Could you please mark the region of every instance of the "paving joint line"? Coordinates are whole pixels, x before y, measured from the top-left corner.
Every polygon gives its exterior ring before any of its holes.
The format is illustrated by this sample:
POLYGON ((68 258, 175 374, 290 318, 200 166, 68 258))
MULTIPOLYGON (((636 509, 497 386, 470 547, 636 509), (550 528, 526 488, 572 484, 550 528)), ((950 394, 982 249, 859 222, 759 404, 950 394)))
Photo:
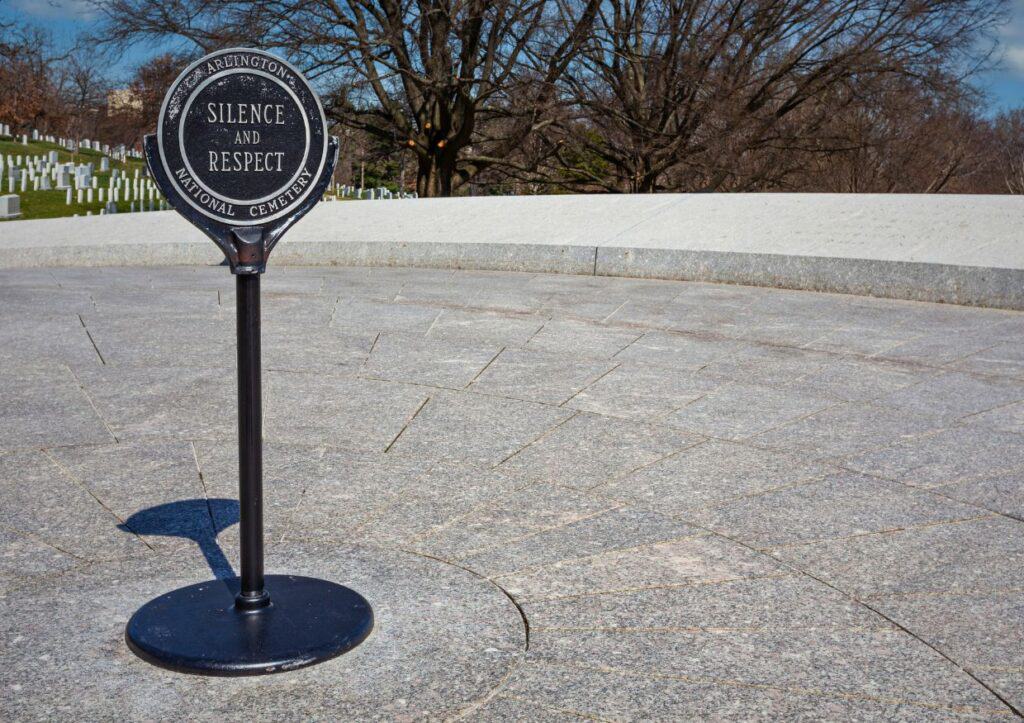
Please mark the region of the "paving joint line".
POLYGON ((539 665, 613 674, 628 677, 647 677, 696 684, 709 684, 718 686, 793 693, 827 699, 840 699, 863 702, 868 701, 894 705, 904 705, 927 709, 969 713, 987 712, 1007 715, 1006 711, 998 708, 981 708, 952 704, 934 703, 849 692, 829 691, 823 689, 749 682, 730 678, 704 678, 690 675, 666 673, 659 671, 628 669, 597 665, 590 665, 576 661, 568 661, 536 659, 530 662, 539 665))
POLYGON ((82 490, 119 523, 119 526, 130 531, 145 547, 155 552, 156 550, 142 535, 137 532, 122 518, 115 512, 87 485, 58 460, 46 449, 42 449, 41 452, 58 471, 64 477, 82 490))
POLYGON ((557 405, 557 407, 561 408, 577 397, 579 395, 599 382, 617 369, 621 367, 621 362, 614 364, 607 370, 588 382, 584 383, 584 385, 570 396, 557 405))
POLYGON ((872 612, 920 643, 933 651, 973 680, 1003 704, 1013 714, 1020 718, 1024 717, 1024 713, 991 687, 982 681, 957 661, 939 648, 927 641, 859 597, 791 562, 777 557, 769 552, 755 548, 739 539, 733 538, 720 532, 704 527, 711 533, 733 543, 741 546, 759 555, 763 555, 771 559, 777 564, 803 575, 843 595, 872 612))
POLYGON ((393 446, 412 423, 424 407, 431 401, 431 397, 429 396, 424 399, 398 433, 384 449, 382 453, 387 454, 393 446))
POLYGON ((502 346, 478 372, 474 376, 463 388, 463 390, 468 390, 481 376, 498 358, 506 349, 506 346, 502 346))
POLYGON ((81 314, 77 314, 79 321, 102 365, 105 366, 106 364, 105 360, 100 351, 92 335, 88 329, 81 314))
POLYGON ((120 441, 96 406, 91 396, 78 376, 70 365, 64 364, 65 368, 69 371, 75 381, 85 397, 93 411, 115 443, 119 445, 120 441))

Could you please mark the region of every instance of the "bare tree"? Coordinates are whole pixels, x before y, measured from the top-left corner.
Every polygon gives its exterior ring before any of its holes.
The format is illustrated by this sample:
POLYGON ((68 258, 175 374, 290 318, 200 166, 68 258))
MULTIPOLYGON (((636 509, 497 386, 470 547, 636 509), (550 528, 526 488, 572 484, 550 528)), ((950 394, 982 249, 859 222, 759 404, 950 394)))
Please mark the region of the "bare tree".
POLYGON ((106 67, 101 59, 91 54, 79 51, 71 54, 62 65, 61 74, 62 96, 67 110, 68 122, 64 132, 76 138, 97 138, 99 134, 100 117, 110 86, 106 67))
POLYGON ((153 3, 146 0, 113 0, 100 5, 107 19, 103 33, 111 42, 126 43, 144 38, 180 37, 207 51, 230 43, 242 36, 264 47, 283 50, 315 79, 323 92, 331 119, 373 135, 381 142, 415 155, 418 193, 425 196, 449 195, 482 171, 497 164, 515 164, 513 156, 526 139, 549 125, 552 108, 558 104, 557 83, 589 33, 600 0, 285 0, 210 3, 194 0, 153 3))
POLYGON ((994 125, 996 164, 1007 192, 1014 194, 1024 194, 1024 107, 1000 114, 996 119, 994 125))
POLYGON ((65 121, 58 62, 62 58, 54 47, 51 36, 39 28, 12 23, 0 28, 0 118, 20 129, 34 128, 44 132, 62 125, 65 121))
POLYGON ((786 157, 818 148, 825 151, 841 150, 848 142, 828 133, 829 119, 840 103, 857 103, 862 89, 889 75, 924 79, 973 57, 979 38, 1001 20, 1006 3, 1000 0, 760 0, 604 0, 591 41, 563 80, 583 112, 582 122, 569 127, 564 148, 558 156, 564 172, 580 182, 616 191, 651 192, 664 188, 667 173, 681 189, 738 190, 765 188, 782 182, 791 169, 786 157))

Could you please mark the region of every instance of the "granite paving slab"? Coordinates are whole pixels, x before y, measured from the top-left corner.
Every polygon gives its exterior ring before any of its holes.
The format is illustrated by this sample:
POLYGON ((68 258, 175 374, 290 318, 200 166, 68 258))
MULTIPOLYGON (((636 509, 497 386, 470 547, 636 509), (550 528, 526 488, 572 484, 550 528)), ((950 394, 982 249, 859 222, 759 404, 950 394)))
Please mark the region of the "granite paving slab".
POLYGON ((888 621, 835 590, 804 576, 796 575, 781 575, 686 586, 674 586, 545 601, 525 605, 524 609, 533 630, 592 631, 704 631, 715 632, 736 631, 839 629, 865 630, 872 629, 894 629, 888 621))
POLYGON ((883 354, 887 351, 908 341, 908 334, 899 323, 887 323, 883 322, 873 325, 850 325, 831 331, 804 345, 807 348, 826 351, 861 354, 866 356, 883 354))
POLYGON ((939 494, 1017 519, 1024 519, 1024 468, 1012 471, 930 488, 935 494, 939 494))
POLYGON ((701 533, 698 529, 662 514, 628 507, 619 507, 572 523, 542 530, 533 535, 512 540, 461 559, 460 563, 489 576, 494 576, 534 568, 637 546, 673 540, 701 533))
POLYGON ((415 488, 432 465, 421 460, 396 458, 379 452, 365 452, 348 449, 326 448, 313 452, 306 450, 307 461, 299 463, 303 456, 302 448, 293 447, 290 454, 284 456, 279 478, 284 489, 279 504, 278 525, 283 538, 294 540, 349 541, 355 539, 356 531, 403 499, 411 488, 415 488))
POLYGON ((821 364, 810 370, 791 385, 795 389, 801 389, 820 396, 829 396, 852 402, 864 402, 912 386, 940 373, 935 369, 907 363, 895 362, 882 359, 871 359, 839 354, 831 354, 820 359, 821 364))
POLYGON ((697 371, 718 359, 732 354, 745 346, 740 342, 729 340, 710 338, 687 334, 676 334, 650 331, 615 355, 616 359, 623 361, 630 360, 663 366, 678 370, 697 371))
POLYGON ((755 435, 746 440, 753 445, 801 452, 815 457, 826 458, 845 457, 890 445, 941 430, 948 425, 942 417, 925 414, 907 414, 903 411, 872 404, 837 404, 836 405, 755 435))
POLYGON ((1024 566, 1024 381, 1018 351, 1024 313, 729 285, 550 274, 358 267, 274 267, 263 278, 264 521, 268 571, 320 575, 354 587, 373 603, 377 628, 364 644, 334 661, 299 671, 244 680, 185 676, 154 669, 123 645, 124 623, 140 604, 181 584, 235 575, 239 561, 234 282, 225 268, 64 268, 0 271, 0 686, 0 720, 160 720, 1005 720, 1024 714, 1024 637, 1020 573, 1024 566))
POLYGON ((968 426, 950 429, 905 439, 889 446, 844 458, 842 464, 851 469, 916 486, 927 487, 966 480, 983 478, 1024 467, 1024 450, 1019 446, 1022 438, 1018 435, 995 432, 982 427, 968 426))
POLYGON ((534 315, 508 315, 492 312, 474 310, 444 309, 437 317, 427 332, 427 337, 471 344, 491 344, 523 346, 543 327, 545 319, 534 315))
POLYGON ((1024 403, 1016 402, 964 417, 962 423, 966 425, 986 427, 990 429, 1018 434, 1024 433, 1024 403))
POLYGON ((11 365, 0 366, 0 387, 3 391, 0 400, 0 450, 9 450, 111 442, 115 436, 96 404, 96 397, 86 390, 85 372, 75 373, 65 365, 23 367, 11 365))
POLYGON ((603 358, 613 357, 620 351, 641 337, 642 332, 634 330, 611 328, 581 321, 558 319, 547 322, 527 343, 526 348, 545 351, 574 354, 584 357, 603 358))
POLYGON ((711 361, 704 369, 708 376, 719 378, 726 378, 736 382, 782 388, 797 386, 802 380, 820 372, 829 360, 825 354, 818 352, 796 348, 785 344, 762 344, 748 343, 732 353, 711 361))
POLYGON ((895 594, 964 592, 1002 589, 1013 585, 1024 558, 1024 537, 1019 532, 1020 521, 1004 517, 990 516, 977 519, 905 529, 782 548, 773 551, 774 556, 861 599, 895 594))
POLYGON ((471 391, 556 405, 562 405, 615 368, 616 364, 607 360, 592 360, 578 356, 520 349, 505 349, 470 383, 471 391))
POLYGON ((425 339, 420 336, 385 332, 379 335, 373 342, 368 356, 360 369, 361 374, 371 377, 455 389, 461 389, 473 382, 501 351, 500 347, 487 345, 471 346, 455 344, 443 340, 425 339))
POLYGON ((4 528, 47 544, 66 554, 81 560, 103 560, 140 554, 149 548, 133 531, 120 528, 124 521, 92 494, 76 479, 65 471, 46 452, 19 452, 0 455, 0 479, 5 480, 0 492, 0 524, 4 528))
POLYGON ((74 371, 84 393, 88 396, 111 435, 118 440, 140 439, 146 437, 173 437, 186 440, 207 439, 233 439, 237 431, 235 373, 233 367, 132 367, 108 365, 94 368, 77 367, 74 371))
POLYGON ((299 444, 318 444, 366 450, 383 451, 396 439, 428 398, 424 388, 370 379, 359 379, 305 372, 287 372, 269 371, 265 376, 264 404, 265 434, 281 441, 299 444))
POLYGON ((720 381, 702 375, 698 372, 672 370, 648 364, 625 361, 581 390, 566 402, 565 406, 584 411, 641 422, 656 420, 700 398, 720 385, 720 381))
POLYGON ((963 371, 969 371, 978 373, 1017 377, 1024 376, 1024 344, 1017 341, 1007 341, 985 349, 965 357, 955 362, 951 366, 963 371))
POLYGON ((1012 706, 1017 711, 1024 710, 1024 669, 1018 668, 979 668, 974 669, 973 674, 1001 698, 1008 708, 1012 706))
POLYGON ((651 425, 634 424, 581 411, 501 462, 501 470, 531 479, 557 483, 577 489, 591 488, 637 470, 673 453, 703 441, 700 437, 688 433, 651 425))
POLYGON ((588 632, 547 631, 532 635, 529 658, 548 661, 639 672, 649 671, 704 682, 720 681, 817 693, 859 696, 890 701, 910 701, 920 704, 943 704, 954 709, 991 710, 991 693, 959 668, 927 646, 897 630, 838 630, 794 630, 763 632, 588 632))
POLYGON ((202 475, 196 449, 191 442, 146 440, 144 441, 83 447, 63 447, 49 451, 49 458, 65 477, 87 491, 97 502, 122 522, 123 531, 136 534, 151 548, 171 552, 185 548, 193 550, 198 540, 215 537, 214 526, 218 516, 232 516, 231 525, 237 520, 236 488, 212 489, 202 475), (136 514, 162 505, 167 506, 166 518, 151 520, 136 514), (222 498, 223 502, 211 504, 208 498, 222 498), (159 530, 155 522, 163 523, 168 531, 159 530))
POLYGON ((83 560, 42 541, 30 534, 13 529, 0 529, 0 593, 17 591, 29 580, 36 577, 55 577, 72 568, 86 564, 83 560))
POLYGON ((350 297, 339 301, 334 308, 329 324, 340 329, 354 330, 358 332, 371 332, 375 334, 382 332, 400 332, 422 334, 428 330, 441 313, 441 308, 411 304, 397 304, 381 302, 372 298, 364 299, 350 297))
POLYGON ((972 670, 989 668, 1024 669, 1024 650, 1019 643, 1024 637, 1024 586, 1013 589, 961 593, 896 595, 875 600, 873 606, 898 624, 912 631, 927 642, 972 670))
POLYGON ((99 365, 104 363, 81 319, 75 314, 36 319, 26 326, 24 318, 0 317, 0 367, 20 367, 69 365, 82 366, 99 365))
POLYGON ((913 362, 934 366, 943 366, 955 363, 1005 341, 1006 337, 999 324, 1003 319, 1000 315, 981 313, 967 320, 956 319, 952 320, 947 319, 931 320, 921 333, 886 351, 880 355, 888 359, 913 362))
POLYGON ((271 328, 265 332, 263 347, 263 367, 269 371, 317 372, 335 375, 350 375, 358 373, 373 346, 377 334, 363 333, 351 333, 324 325, 292 324, 279 329, 271 328))
MULTIPOLYGON (((512 700, 518 706, 510 709, 517 713, 525 706, 536 706, 561 720, 581 719, 608 721, 633 720, 689 720, 712 719, 756 721, 798 720, 893 720, 903 721, 980 720, 1000 715, 1000 709, 992 707, 977 709, 952 709, 946 705, 880 699, 873 697, 823 693, 730 682, 708 682, 658 673, 648 674, 589 666, 532 662, 519 671, 508 685, 508 693, 494 699, 500 701, 512 700)), ((481 708, 482 720, 487 720, 491 707, 481 708)), ((509 708, 496 707, 498 716, 509 708)), ((492 720, 518 720, 497 717, 492 720)))
POLYGON ((519 572, 498 575, 494 579, 518 599, 527 602, 577 596, 586 596, 627 590, 696 584, 778 574, 782 569, 776 562, 745 547, 722 538, 708 535, 694 536, 688 528, 681 539, 619 550, 557 562, 519 572))
POLYGON ((61 288, 51 279, 32 279, 23 284, 12 280, 18 277, 9 273, 0 287, 0 319, 9 320, 39 320, 58 315, 75 316, 93 311, 95 308, 90 290, 85 288, 61 288))
POLYGON ((489 397, 466 393, 437 392, 433 394, 415 417, 396 438, 390 449, 397 454, 416 455, 432 458, 461 460, 483 465, 498 465, 554 427, 570 418, 572 411, 529 402, 489 397))
POLYGON ((668 456, 635 472, 594 488, 596 493, 637 502, 646 506, 676 513, 698 508, 721 505, 732 500, 758 496, 771 490, 804 484, 824 476, 834 470, 829 466, 797 455, 767 451, 731 442, 710 440, 668 456))
POLYGON ((798 391, 738 383, 728 383, 720 386, 681 408, 663 417, 659 421, 666 425, 709 436, 727 439, 743 439, 780 426, 835 405, 835 400, 798 391))
POLYGON ((965 374, 961 372, 948 372, 928 379, 919 384, 908 387, 877 399, 878 403, 903 409, 911 413, 941 415, 952 421, 1019 401, 1024 400, 1024 381, 999 377, 988 377, 965 374))
POLYGON ((163 316, 159 325, 149 324, 137 318, 92 314, 83 314, 80 325, 88 343, 96 345, 92 353, 106 365, 146 367, 233 367, 236 358, 234 321, 230 317, 197 312, 163 316))
POLYGON ((502 495, 491 501, 454 517, 417 537, 414 543, 416 549, 445 559, 458 560, 496 548, 503 548, 520 540, 528 540, 540 533, 561 528, 602 514, 620 507, 617 503, 575 490, 541 483, 535 483, 502 495))
POLYGON ((978 508, 886 481, 849 473, 835 473, 822 479, 728 502, 710 509, 697 510, 686 514, 686 518, 726 536, 760 549, 895 530, 928 524, 979 517, 978 508))
MULTIPOLYGON (((114 315, 120 318, 131 318, 143 325, 147 319, 159 314, 166 316, 199 314, 217 314, 222 310, 221 300, 215 290, 179 288, 175 289, 163 289, 158 295, 149 289, 112 286, 93 288, 89 293, 93 306, 92 313, 99 317, 114 315)), ((233 309, 234 299, 232 293, 230 301, 224 300, 229 309, 233 309)), ((229 284, 228 288, 232 288, 234 284, 229 284)))

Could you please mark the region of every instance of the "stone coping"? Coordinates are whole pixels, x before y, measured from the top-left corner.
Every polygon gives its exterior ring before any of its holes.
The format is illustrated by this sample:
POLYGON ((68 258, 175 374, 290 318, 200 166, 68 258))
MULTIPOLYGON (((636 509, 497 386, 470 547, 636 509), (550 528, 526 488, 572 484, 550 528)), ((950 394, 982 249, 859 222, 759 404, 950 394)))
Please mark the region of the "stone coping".
MULTIPOLYGON (((286 265, 348 265, 542 272, 720 282, 1015 309, 1024 309, 1024 246, 1019 222, 1024 216, 1024 199, 1010 196, 793 194, 666 194, 649 196, 579 195, 408 200, 394 203, 321 203, 276 249, 271 263, 286 265)), ((215 264, 221 260, 216 248, 172 211, 86 218, 12 222, 0 226, 0 268, 55 266, 145 266, 215 264)))

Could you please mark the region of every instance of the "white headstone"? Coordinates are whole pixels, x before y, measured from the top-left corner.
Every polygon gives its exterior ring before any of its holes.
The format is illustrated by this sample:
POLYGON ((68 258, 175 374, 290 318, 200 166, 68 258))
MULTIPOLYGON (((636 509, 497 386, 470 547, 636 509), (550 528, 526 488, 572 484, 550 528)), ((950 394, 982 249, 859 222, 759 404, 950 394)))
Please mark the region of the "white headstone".
POLYGON ((0 219, 10 219, 20 217, 20 200, 18 195, 8 195, 0 196, 0 219))

